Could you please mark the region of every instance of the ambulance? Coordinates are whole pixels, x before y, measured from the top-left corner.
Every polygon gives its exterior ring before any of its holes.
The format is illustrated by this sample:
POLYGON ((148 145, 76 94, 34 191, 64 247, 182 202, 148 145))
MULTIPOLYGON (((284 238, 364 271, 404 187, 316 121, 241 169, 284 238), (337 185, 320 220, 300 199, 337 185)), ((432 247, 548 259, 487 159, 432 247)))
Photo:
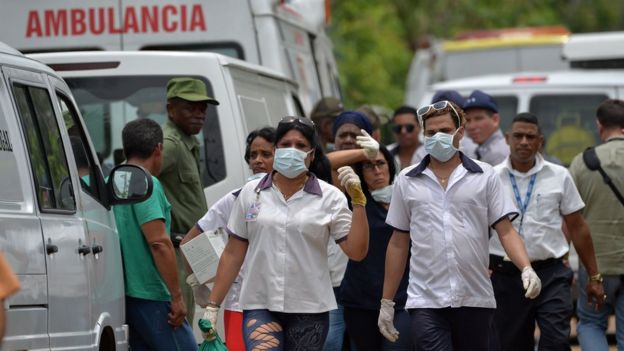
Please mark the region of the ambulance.
POLYGON ((341 97, 336 63, 334 58, 332 45, 324 30, 325 23, 329 16, 329 2, 321 0, 280 1, 276 0, 229 0, 225 1, 209 0, 50 0, 43 2, 36 0, 7 1, 0 12, 0 24, 5 42, 25 53, 71 51, 126 51, 151 50, 215 52, 271 68, 298 83, 298 93, 305 113, 309 112, 316 101, 325 96, 341 97))

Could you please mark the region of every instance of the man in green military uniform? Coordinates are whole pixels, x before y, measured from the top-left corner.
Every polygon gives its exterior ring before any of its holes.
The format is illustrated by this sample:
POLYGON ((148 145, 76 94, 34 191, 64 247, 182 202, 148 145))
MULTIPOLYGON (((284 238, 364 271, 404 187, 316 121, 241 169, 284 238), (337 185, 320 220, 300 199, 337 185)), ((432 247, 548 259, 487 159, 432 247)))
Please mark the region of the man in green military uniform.
POLYGON ((192 322, 195 307, 192 291, 185 281, 186 275, 182 255, 178 247, 180 240, 207 211, 200 174, 200 143, 195 135, 201 132, 205 120, 208 104, 219 105, 218 101, 208 96, 206 86, 201 80, 190 78, 181 77, 171 79, 167 85, 167 104, 168 120, 163 128, 164 138, 164 158, 162 170, 159 177, 168 199, 172 205, 171 237, 175 247, 180 283, 183 288, 184 300, 188 309, 188 319, 192 322))

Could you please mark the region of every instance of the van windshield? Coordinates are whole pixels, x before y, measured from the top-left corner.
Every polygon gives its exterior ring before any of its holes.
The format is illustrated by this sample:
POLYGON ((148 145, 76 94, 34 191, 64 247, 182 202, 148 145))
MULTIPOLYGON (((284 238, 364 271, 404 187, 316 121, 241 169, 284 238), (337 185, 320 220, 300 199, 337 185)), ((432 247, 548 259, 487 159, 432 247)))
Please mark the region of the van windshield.
POLYGON ((555 157, 564 165, 569 165, 575 156, 583 151, 588 147, 593 146, 599 141, 595 121, 595 112, 598 105, 609 97, 603 94, 541 94, 532 96, 528 110, 538 116, 545 139, 545 152, 547 156, 555 157))
MULTIPOLYGON (((175 76, 166 76, 120 76, 64 78, 71 90, 76 100, 103 168, 103 172, 107 175, 111 168, 124 160, 122 149, 121 132, 126 123, 137 118, 150 118, 162 125, 167 121, 166 100, 166 83, 175 76)), ((216 107, 208 104, 207 117, 202 132, 197 136, 201 145, 201 159, 202 181, 205 187, 213 184, 225 178, 225 162, 223 152, 221 132, 216 107)), ((201 77, 193 77, 203 81, 206 85, 210 96, 214 96, 210 83, 201 77)))

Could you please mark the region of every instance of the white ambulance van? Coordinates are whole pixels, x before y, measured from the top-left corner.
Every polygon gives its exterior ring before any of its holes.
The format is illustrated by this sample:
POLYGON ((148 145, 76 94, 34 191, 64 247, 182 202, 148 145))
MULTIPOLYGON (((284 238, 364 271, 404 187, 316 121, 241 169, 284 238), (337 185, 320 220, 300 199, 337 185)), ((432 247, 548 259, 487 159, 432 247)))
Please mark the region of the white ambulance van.
POLYGON ((120 52, 78 52, 35 54, 29 56, 49 65, 61 75, 72 91, 93 140, 95 149, 102 161, 105 171, 119 163, 121 154, 121 130, 126 123, 137 118, 151 118, 162 124, 167 120, 166 105, 166 84, 172 77, 192 77, 202 80, 208 88, 208 94, 220 102, 219 106, 209 105, 205 124, 199 137, 201 145, 201 174, 208 206, 230 191, 243 185, 250 172, 243 158, 246 138, 249 132, 264 126, 276 126, 280 119, 287 115, 302 115, 303 111, 297 95, 297 85, 286 77, 272 70, 226 56, 212 53, 164 52, 150 51, 120 52))
POLYGON ((144 201, 151 193, 151 177, 140 167, 124 165, 113 170, 107 183, 101 171, 93 143, 70 90, 60 77, 48 67, 0 43, 0 248, 20 281, 21 289, 5 302, 7 325, 6 334, 0 350, 128 350, 128 328, 125 324, 123 273, 119 241, 111 205, 144 201))
POLYGON ((281 73, 299 84, 299 94, 305 112, 309 112, 316 101, 324 96, 340 97, 337 68, 334 58, 332 45, 324 30, 329 3, 322 0, 229 0, 225 1, 179 0, 47 0, 43 3, 38 0, 20 0, 6 4, 0 12, 0 27, 3 31, 3 41, 25 53, 97 50, 115 51, 160 50, 177 51, 216 52, 270 68, 281 73))

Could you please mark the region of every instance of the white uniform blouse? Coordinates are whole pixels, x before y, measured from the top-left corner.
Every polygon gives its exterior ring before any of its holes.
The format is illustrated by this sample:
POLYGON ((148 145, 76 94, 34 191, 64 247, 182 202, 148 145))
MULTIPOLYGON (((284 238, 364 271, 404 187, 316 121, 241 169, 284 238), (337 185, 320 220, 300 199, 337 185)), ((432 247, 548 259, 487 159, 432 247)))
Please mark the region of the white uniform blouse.
POLYGON ((242 310, 259 309, 267 309, 271 311, 293 313, 321 313, 337 308, 329 273, 327 248, 328 240, 342 241, 346 239, 351 226, 351 212, 348 207, 346 197, 336 187, 316 178, 311 172, 304 188, 286 200, 273 183, 271 173, 259 181, 251 181, 244 186, 235 204, 228 222, 228 230, 231 237, 248 241, 249 245, 245 261, 246 269, 240 299, 242 310))

